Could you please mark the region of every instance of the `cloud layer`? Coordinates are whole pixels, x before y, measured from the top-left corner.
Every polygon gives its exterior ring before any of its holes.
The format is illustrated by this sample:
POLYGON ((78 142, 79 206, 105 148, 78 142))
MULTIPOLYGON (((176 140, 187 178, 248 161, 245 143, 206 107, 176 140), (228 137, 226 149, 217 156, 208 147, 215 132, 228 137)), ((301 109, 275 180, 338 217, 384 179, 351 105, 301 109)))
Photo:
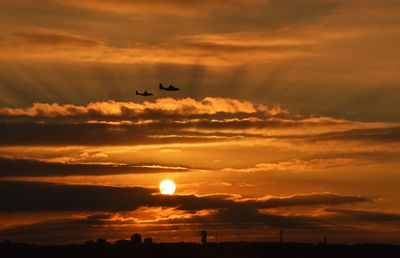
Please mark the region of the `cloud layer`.
POLYGON ((162 173, 179 172, 185 172, 190 171, 186 168, 178 167, 165 167, 158 165, 136 165, 118 164, 95 162, 80 163, 76 161, 64 162, 60 162, 30 159, 14 159, 0 158, 0 178, 15 177, 35 177, 58 176, 87 175, 110 175, 133 174, 162 173))
POLYGON ((153 237, 160 237, 163 231, 171 229, 188 232, 212 225, 213 229, 221 231, 221 237, 232 237, 232 231, 251 230, 256 235, 260 230, 269 232, 278 229, 284 229, 299 233, 312 232, 317 233, 321 231, 328 232, 333 236, 344 234, 350 228, 359 234, 364 231, 360 228, 354 227, 353 223, 387 223, 391 225, 400 221, 399 215, 361 210, 337 208, 348 205, 354 206, 359 204, 372 202, 368 198, 357 196, 343 195, 328 193, 319 193, 281 197, 269 197, 257 199, 248 199, 227 195, 212 195, 204 196, 186 195, 164 196, 155 194, 155 190, 137 187, 115 187, 80 185, 62 185, 58 184, 8 181, 1 183, 2 211, 50 211, 54 212, 81 211, 72 217, 68 218, 64 216, 23 225, 11 225, 0 230, 0 235, 4 237, 38 243, 65 243, 65 241, 82 241, 92 238, 106 235, 114 239, 126 237, 134 231, 139 230, 145 234, 153 235, 155 231, 160 232, 153 237), (313 215, 301 215, 289 211, 300 207, 304 209, 308 207, 313 210, 313 215), (278 214, 276 209, 286 209, 286 212, 278 214), (82 211, 92 211, 89 216, 82 211), (36 235, 35 241, 29 236, 36 235), (148 219, 151 213, 152 219, 148 219))
POLYGON ((205 196, 185 195, 163 196, 158 194, 154 195, 157 190, 137 187, 117 187, 85 185, 65 185, 49 183, 34 182, 0 181, 1 188, 2 204, 1 211, 88 211, 131 211, 143 206, 152 207, 168 207, 175 208, 179 210, 192 211, 208 209, 247 209, 251 210, 293 206, 331 205, 340 204, 345 204, 370 201, 367 198, 355 196, 344 196, 333 194, 321 194, 301 195, 282 198, 272 198, 256 200, 231 200, 229 195, 215 195, 205 196))

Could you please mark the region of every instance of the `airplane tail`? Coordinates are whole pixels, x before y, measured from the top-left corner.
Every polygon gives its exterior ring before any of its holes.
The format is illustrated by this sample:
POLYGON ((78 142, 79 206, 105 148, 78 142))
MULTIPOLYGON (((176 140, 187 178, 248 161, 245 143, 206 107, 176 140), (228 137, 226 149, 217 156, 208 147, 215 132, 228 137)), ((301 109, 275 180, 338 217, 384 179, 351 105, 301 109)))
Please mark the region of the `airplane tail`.
POLYGON ((163 85, 160 83, 159 85, 159 89, 164 89, 163 85))
POLYGON ((136 95, 139 95, 138 91, 136 89, 136 95))

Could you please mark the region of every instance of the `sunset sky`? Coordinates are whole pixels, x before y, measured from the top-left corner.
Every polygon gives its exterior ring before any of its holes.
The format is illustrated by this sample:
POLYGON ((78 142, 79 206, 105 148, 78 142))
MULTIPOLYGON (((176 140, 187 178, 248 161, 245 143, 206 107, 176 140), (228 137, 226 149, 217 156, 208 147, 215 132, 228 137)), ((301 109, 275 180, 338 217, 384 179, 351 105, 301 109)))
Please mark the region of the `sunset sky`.
POLYGON ((109 240, 126 239, 136 232, 160 242, 200 241, 200 230, 207 230, 211 242, 218 233, 218 241, 279 241, 279 230, 283 230, 285 241, 319 242, 326 236, 331 243, 383 242, 400 244, 400 1, 395 0, 114 0, 0 0, 0 240, 41 244, 59 244, 80 243, 101 237, 109 240), (158 186, 165 178, 174 181, 177 189, 173 195, 161 195, 158 186), (158 90, 159 83, 179 87, 180 91, 172 92, 158 90), (154 93, 151 97, 136 96, 135 90, 154 93))

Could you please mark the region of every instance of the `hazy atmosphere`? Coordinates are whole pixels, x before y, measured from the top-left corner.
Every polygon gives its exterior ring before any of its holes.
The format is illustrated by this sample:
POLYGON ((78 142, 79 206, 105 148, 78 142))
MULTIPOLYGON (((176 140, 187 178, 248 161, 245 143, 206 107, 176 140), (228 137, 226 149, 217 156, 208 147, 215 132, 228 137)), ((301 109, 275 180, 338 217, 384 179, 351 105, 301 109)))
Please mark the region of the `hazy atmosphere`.
POLYGON ((0 239, 40 244, 59 244, 80 243, 100 237, 113 241, 129 237, 136 231, 158 242, 199 241, 199 230, 208 230, 210 242, 218 235, 218 241, 279 241, 279 231, 284 230, 287 241, 318 242, 325 236, 333 243, 375 242, 400 244, 400 2, 396 0, 170 0, 95 0, 1 0, 0 9, 0 239), (173 194, 160 194, 159 186, 162 180, 172 180, 177 188, 173 194), (160 82, 166 87, 172 85, 180 89, 175 91, 159 89, 160 82), (151 92, 152 96, 137 96, 136 92, 151 92))

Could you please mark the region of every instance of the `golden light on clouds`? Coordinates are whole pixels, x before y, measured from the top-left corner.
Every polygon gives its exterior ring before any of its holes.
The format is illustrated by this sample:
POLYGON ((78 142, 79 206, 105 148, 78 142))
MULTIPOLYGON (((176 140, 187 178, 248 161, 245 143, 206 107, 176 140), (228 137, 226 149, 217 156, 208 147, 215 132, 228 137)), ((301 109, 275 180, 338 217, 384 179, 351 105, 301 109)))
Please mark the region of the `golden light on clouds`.
POLYGON ((386 240, 392 238, 388 230, 389 224, 400 235, 399 155, 400 151, 400 55, 399 46, 400 10, 399 1, 315 0, 191 0, 113 0, 52 0, 46 1, 2 0, 0 6, 0 210, 0 239, 42 244, 73 243, 104 237, 113 240, 129 237, 133 231, 160 241, 172 241, 175 233, 185 232, 185 241, 198 241, 199 223, 206 222, 219 228, 224 241, 233 240, 265 241, 278 228, 284 228, 303 241, 308 234, 313 242, 321 240, 320 232, 327 230, 344 242, 365 241, 367 235, 386 240), (177 92, 159 91, 159 83, 180 87, 177 92), (154 96, 144 97, 135 95, 135 90, 152 92, 154 96), (372 227, 362 229, 362 222, 372 227))

